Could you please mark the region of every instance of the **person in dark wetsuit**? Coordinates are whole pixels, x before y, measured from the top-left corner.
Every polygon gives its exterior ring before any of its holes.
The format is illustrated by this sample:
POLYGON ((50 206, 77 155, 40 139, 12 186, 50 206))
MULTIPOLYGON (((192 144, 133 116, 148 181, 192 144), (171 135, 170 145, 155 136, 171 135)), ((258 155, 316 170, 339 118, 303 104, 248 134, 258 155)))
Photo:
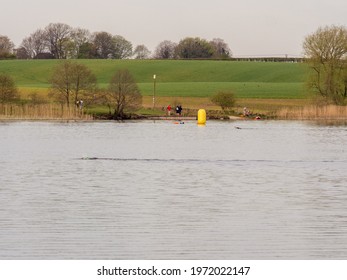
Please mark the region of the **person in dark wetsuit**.
POLYGON ((178 115, 181 116, 181 113, 182 113, 182 106, 180 105, 178 105, 176 110, 178 111, 178 115), (177 109, 178 109, 178 110, 177 109))

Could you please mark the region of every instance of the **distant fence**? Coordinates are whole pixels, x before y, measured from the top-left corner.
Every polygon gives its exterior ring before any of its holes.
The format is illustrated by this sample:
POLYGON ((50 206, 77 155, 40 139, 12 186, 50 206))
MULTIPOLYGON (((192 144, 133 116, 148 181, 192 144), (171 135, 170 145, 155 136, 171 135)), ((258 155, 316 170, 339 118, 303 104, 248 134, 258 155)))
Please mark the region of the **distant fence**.
POLYGON ((263 62, 283 62, 298 63, 305 62, 305 58, 301 57, 295 57, 285 56, 281 57, 273 56, 257 56, 253 57, 239 57, 223 58, 217 59, 219 58, 195 58, 175 59, 171 59, 174 60, 178 60, 185 61, 183 60, 190 61, 188 60, 203 61, 242 61, 263 62))
POLYGON ((67 120, 71 119, 90 120, 94 118, 91 115, 85 114, 83 110, 80 110, 74 106, 71 108, 57 104, 36 104, 38 105, 28 104, 19 105, 17 104, 0 104, 0 119, 40 119, 55 120, 60 119, 67 120))
POLYGON ((304 62, 304 58, 300 57, 235 57, 230 59, 230 60, 235 61, 244 61, 263 62, 282 62, 299 63, 304 62))

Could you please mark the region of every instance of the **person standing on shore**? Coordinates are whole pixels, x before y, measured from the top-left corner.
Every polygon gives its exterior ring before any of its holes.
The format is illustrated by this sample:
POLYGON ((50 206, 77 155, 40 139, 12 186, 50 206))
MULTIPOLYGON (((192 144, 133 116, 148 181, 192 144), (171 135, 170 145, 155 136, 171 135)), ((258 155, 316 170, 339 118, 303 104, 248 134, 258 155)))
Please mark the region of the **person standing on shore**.
POLYGON ((167 113, 169 117, 171 114, 171 108, 170 103, 167 107, 167 113))
POLYGON ((182 106, 180 105, 176 106, 178 107, 178 115, 181 116, 182 110, 182 106))

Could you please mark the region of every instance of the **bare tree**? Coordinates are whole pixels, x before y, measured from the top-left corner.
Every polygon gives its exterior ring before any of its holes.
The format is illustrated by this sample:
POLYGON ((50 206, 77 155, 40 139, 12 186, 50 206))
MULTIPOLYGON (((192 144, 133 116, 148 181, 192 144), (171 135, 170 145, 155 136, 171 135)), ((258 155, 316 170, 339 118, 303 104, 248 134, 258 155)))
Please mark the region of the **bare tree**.
POLYGON ((164 42, 159 43, 155 50, 154 54, 154 58, 161 59, 171 59, 175 57, 175 49, 177 45, 177 44, 171 41, 167 40, 163 41, 164 42))
POLYGON ((14 45, 12 41, 6 36, 4 36, 0 35, 0 58, 5 58, 10 56, 13 52, 14 45))
POLYGON ((35 58, 40 54, 48 51, 46 45, 45 33, 43 29, 38 29, 28 37, 24 38, 21 44, 21 47, 25 49, 27 53, 27 55, 31 58, 35 58))
POLYGON ((32 58, 30 56, 24 47, 21 47, 15 50, 17 60, 18 59, 28 59, 32 58))
POLYGON ((22 42, 20 46, 19 51, 17 51, 17 58, 23 59, 32 58, 34 57, 34 53, 32 47, 32 43, 29 37, 26 37, 22 42))
POLYGON ((90 39, 91 35, 89 31, 87 29, 77 28, 75 29, 73 29, 70 36, 71 40, 72 47, 72 53, 69 55, 73 58, 79 58, 80 56, 81 47, 88 43, 90 43, 90 39))
POLYGON ((325 98, 328 101, 338 104, 344 104, 347 96, 347 83, 346 79, 347 75, 347 67, 346 63, 347 55, 347 28, 343 26, 327 26, 323 28, 320 28, 314 33, 306 37, 303 44, 304 52, 308 63, 313 71, 309 81, 310 86, 314 89, 314 92, 325 98))
POLYGON ((150 55, 151 52, 149 50, 145 45, 140 45, 136 46, 136 47, 134 51, 135 59, 148 59, 150 55))
POLYGON ((96 77, 85 65, 74 62, 69 61, 65 61, 57 65, 50 80, 52 91, 51 93, 60 101, 66 103, 69 108, 72 101, 76 105, 76 103, 83 95, 87 95, 94 92, 96 85, 96 77))
POLYGON ((114 109, 114 118, 123 118, 126 112, 136 110, 140 108, 142 104, 142 96, 140 91, 132 75, 128 70, 124 69, 125 70, 120 70, 115 73, 110 82, 106 96, 108 102, 114 109))
POLYGON ((232 54, 230 49, 227 43, 222 39, 218 38, 214 38, 211 42, 210 40, 210 45, 212 46, 213 52, 213 57, 216 58, 230 58, 232 54))
POLYGON ((132 56, 132 44, 123 37, 119 35, 117 35, 112 38, 114 52, 113 53, 113 58, 117 59, 121 59, 128 58, 132 56))
POLYGON ((54 57, 54 58, 59 59, 66 58, 66 50, 65 52, 67 42, 69 41, 72 30, 72 29, 69 25, 61 23, 50 23, 45 29, 45 37, 47 46, 54 57))
POLYGON ((97 58, 108 58, 113 55, 114 51, 113 37, 110 33, 104 32, 97 32, 93 34, 92 39, 93 44, 95 48, 97 58))

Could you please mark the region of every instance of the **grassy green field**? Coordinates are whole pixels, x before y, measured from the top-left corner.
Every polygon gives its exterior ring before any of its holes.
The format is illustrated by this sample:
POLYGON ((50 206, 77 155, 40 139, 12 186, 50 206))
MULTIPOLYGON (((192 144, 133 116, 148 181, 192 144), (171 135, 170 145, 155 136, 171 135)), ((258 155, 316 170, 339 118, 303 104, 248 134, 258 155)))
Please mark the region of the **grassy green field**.
MULTIPOLYGON (((90 68, 96 74, 99 87, 106 87, 113 74, 119 69, 127 68, 134 76, 144 96, 151 96, 153 92, 153 74, 157 74, 156 87, 156 95, 166 97, 207 97, 220 90, 232 90, 237 98, 294 99, 301 99, 305 98, 304 82, 306 78, 307 67, 301 63, 255 62, 215 61, 151 60, 77 60, 90 68)), ((0 61, 0 73, 7 73, 14 78, 21 92, 46 91, 50 86, 48 81, 56 65, 62 62, 57 60, 14 60, 10 61, 0 61)))

